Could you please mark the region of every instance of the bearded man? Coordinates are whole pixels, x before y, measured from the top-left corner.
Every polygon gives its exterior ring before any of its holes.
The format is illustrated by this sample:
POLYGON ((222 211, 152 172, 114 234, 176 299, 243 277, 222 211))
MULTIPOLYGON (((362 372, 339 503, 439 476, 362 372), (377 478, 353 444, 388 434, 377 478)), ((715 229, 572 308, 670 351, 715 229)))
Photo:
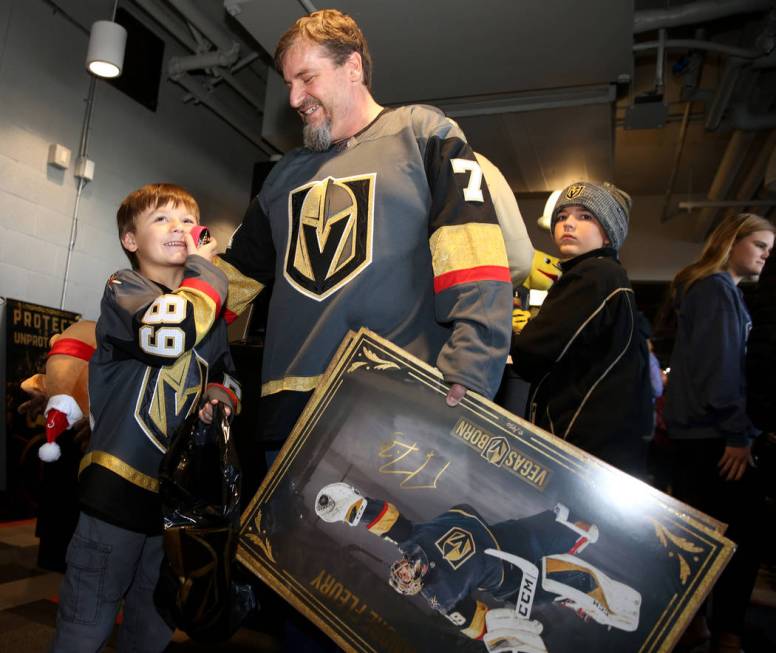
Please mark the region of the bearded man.
POLYGON ((372 63, 365 37, 353 19, 335 10, 321 10, 299 19, 280 39, 274 58, 289 90, 289 101, 303 122, 304 146, 287 154, 274 167, 218 264, 231 280, 227 310, 238 314, 266 285, 273 284, 262 367, 262 437, 269 449, 282 444, 347 331, 365 326, 423 360, 437 366, 451 387, 446 399, 449 405, 457 404, 469 388, 492 399, 500 381, 510 341, 511 281, 504 242, 483 173, 459 126, 435 108, 417 105, 388 109, 378 105, 371 93, 372 63))

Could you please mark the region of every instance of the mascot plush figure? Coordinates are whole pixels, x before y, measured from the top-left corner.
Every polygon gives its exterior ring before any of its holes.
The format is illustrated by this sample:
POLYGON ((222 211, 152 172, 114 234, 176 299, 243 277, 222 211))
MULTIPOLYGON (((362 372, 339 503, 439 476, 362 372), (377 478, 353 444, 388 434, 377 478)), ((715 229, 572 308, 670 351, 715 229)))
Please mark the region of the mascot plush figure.
POLYGON ((561 274, 559 259, 539 250, 535 250, 530 271, 518 292, 520 299, 515 301, 513 312, 513 333, 519 334, 530 319, 538 310, 531 311, 528 299, 530 291, 548 291, 561 274))
POLYGON ((88 414, 88 363, 96 348, 95 321, 82 320, 72 325, 60 334, 51 336, 45 374, 37 374, 22 382, 21 388, 33 397, 46 398, 47 402, 43 411, 46 421, 46 443, 39 448, 39 458, 47 463, 59 459, 61 452, 56 440, 58 436, 88 414))

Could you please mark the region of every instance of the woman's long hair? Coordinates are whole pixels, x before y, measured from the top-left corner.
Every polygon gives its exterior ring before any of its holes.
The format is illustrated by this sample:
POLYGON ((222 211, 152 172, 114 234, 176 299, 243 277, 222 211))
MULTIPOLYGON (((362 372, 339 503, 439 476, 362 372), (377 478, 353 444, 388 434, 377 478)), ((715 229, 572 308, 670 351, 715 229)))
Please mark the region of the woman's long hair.
POLYGON ((749 213, 742 213, 723 220, 714 230, 707 239, 701 254, 698 259, 678 272, 671 285, 671 300, 675 303, 677 293, 680 289, 684 293, 696 282, 715 273, 726 270, 733 246, 739 241, 757 231, 767 231, 776 233, 776 229, 770 221, 758 215, 749 213))
POLYGON ((740 240, 757 231, 767 231, 776 233, 776 227, 768 220, 758 215, 749 213, 742 213, 723 220, 708 237, 699 258, 678 272, 670 285, 668 296, 660 310, 656 323, 656 330, 662 335, 668 336, 676 328, 676 311, 679 293, 685 294, 694 283, 713 274, 727 269, 732 248, 740 240))

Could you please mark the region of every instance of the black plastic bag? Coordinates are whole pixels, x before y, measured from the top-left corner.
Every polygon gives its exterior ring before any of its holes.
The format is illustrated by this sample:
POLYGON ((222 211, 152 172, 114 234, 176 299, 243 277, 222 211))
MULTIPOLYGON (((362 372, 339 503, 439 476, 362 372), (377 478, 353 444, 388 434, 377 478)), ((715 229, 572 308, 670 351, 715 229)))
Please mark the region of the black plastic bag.
POLYGON ((170 627, 182 630, 195 640, 211 643, 228 639, 237 629, 244 618, 256 603, 250 585, 236 582, 234 578, 235 560, 240 514, 240 467, 230 435, 230 425, 221 403, 214 405, 212 424, 206 425, 193 414, 175 436, 161 464, 159 477, 164 527, 164 543, 165 555, 154 597, 157 608, 170 627))

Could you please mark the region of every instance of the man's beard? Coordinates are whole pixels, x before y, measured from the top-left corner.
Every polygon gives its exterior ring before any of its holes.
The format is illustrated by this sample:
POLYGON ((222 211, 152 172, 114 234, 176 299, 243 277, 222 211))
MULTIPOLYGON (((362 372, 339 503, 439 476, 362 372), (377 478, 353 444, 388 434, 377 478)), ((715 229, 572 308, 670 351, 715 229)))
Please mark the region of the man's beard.
POLYGON ((331 122, 329 118, 325 117, 323 122, 317 126, 306 123, 303 128, 303 143, 306 148, 315 152, 322 152, 328 150, 332 144, 331 129, 331 122))

